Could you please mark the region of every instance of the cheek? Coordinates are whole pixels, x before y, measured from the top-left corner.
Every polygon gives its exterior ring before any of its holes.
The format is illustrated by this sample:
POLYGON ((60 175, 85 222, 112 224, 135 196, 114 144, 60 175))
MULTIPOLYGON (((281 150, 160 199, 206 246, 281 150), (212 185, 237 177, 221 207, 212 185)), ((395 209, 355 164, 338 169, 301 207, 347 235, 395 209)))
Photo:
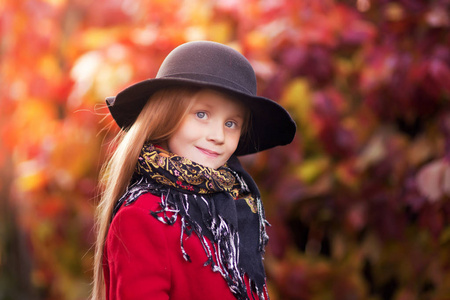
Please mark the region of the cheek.
POLYGON ((172 137, 171 140, 172 140, 176 143, 177 142, 185 142, 193 138, 192 136, 193 136, 195 132, 198 132, 193 126, 192 122, 189 122, 189 120, 184 120, 180 126, 176 131, 172 137))
POLYGON ((230 136, 229 143, 229 148, 234 151, 237 147, 241 136, 239 132, 238 134, 232 134, 234 135, 230 136))
POLYGON ((168 141, 169 150, 174 153, 181 155, 180 150, 181 152, 183 148, 182 146, 186 144, 189 140, 189 138, 187 135, 188 132, 183 130, 183 128, 179 128, 172 136, 168 141))

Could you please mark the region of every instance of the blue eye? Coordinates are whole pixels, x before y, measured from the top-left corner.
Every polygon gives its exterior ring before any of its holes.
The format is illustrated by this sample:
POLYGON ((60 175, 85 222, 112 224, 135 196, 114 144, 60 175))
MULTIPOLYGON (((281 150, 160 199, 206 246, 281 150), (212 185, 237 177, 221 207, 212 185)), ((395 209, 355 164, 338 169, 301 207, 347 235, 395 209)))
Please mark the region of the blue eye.
POLYGON ((199 119, 203 119, 206 118, 206 113, 204 112, 197 112, 196 115, 199 119))
POLYGON ((235 122, 231 121, 227 121, 225 124, 225 126, 229 128, 233 128, 237 126, 237 124, 235 122))

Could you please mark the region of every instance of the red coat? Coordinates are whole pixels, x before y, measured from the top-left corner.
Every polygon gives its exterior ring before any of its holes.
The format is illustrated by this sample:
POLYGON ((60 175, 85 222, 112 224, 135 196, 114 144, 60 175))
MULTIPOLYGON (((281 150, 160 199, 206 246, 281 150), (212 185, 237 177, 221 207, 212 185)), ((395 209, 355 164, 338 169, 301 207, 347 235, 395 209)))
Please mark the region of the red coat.
MULTIPOLYGON (((211 299, 236 300, 225 281, 220 273, 212 271, 210 266, 202 266, 208 258, 197 235, 184 236, 184 247, 193 262, 188 262, 183 258, 180 246, 181 224, 179 218, 174 225, 166 225, 149 214, 150 211, 159 211, 160 198, 148 193, 141 196, 133 204, 121 208, 111 223, 104 250, 104 264, 103 268, 106 286, 106 299, 110 300, 139 299, 202 300, 211 299)), ((255 293, 254 298, 259 299, 255 293)))

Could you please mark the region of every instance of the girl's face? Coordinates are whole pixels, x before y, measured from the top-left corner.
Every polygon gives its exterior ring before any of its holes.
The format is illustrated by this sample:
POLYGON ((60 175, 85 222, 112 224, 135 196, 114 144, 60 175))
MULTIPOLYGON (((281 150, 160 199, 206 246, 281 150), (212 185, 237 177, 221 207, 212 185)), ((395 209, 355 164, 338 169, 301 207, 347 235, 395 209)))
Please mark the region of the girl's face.
POLYGON ((241 134, 245 119, 245 108, 242 104, 231 98, 223 94, 210 90, 202 90, 196 96, 193 104, 181 124, 181 125, 164 146, 168 150, 180 156, 186 157, 192 161, 208 167, 216 169, 224 165, 235 151, 237 147, 241 134))

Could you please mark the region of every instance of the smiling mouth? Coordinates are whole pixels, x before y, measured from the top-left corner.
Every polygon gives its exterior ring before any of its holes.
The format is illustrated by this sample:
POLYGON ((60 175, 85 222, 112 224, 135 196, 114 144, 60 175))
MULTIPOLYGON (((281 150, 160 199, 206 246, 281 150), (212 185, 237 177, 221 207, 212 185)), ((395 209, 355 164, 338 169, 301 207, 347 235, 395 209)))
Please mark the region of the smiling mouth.
POLYGON ((212 157, 216 157, 219 156, 219 153, 215 152, 216 151, 212 151, 199 147, 195 147, 203 153, 207 155, 208 156, 212 157))

